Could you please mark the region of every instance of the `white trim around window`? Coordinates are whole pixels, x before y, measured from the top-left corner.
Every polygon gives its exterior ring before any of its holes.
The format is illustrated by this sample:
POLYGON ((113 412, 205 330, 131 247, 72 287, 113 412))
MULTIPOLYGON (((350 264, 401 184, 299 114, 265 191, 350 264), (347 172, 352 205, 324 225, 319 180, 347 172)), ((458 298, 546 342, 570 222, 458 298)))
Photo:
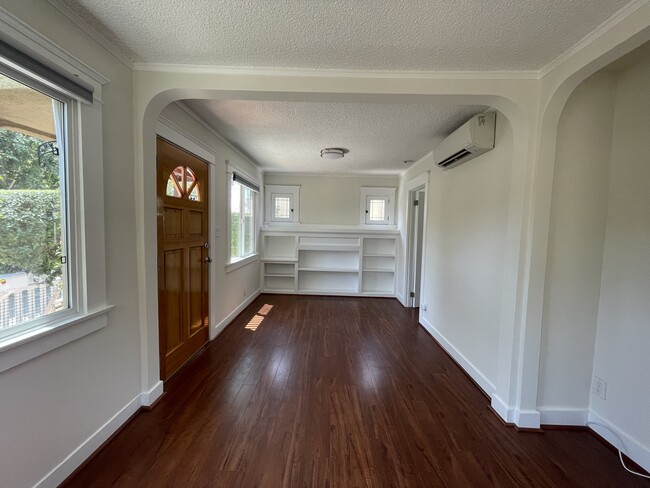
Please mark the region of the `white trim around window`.
MULTIPOLYGON (((258 245, 259 223, 259 207, 260 203, 259 193, 254 187, 260 188, 258 180, 229 161, 227 161, 227 231, 226 254, 226 272, 228 273, 255 261, 259 258, 258 245), (240 209, 244 209, 245 204, 243 196, 243 191, 248 190, 251 192, 253 200, 252 207, 252 222, 251 237, 253 241, 250 250, 243 249, 242 256, 232 257, 232 198, 233 174, 237 174, 244 178, 251 186, 238 182, 242 190, 242 196, 239 203, 240 209)), ((240 235, 245 230, 243 226, 239 228, 240 235)))
POLYGON ((107 313, 111 309, 106 300, 106 272, 104 210, 102 105, 100 100, 102 87, 108 80, 65 52, 25 24, 18 21, 4 10, 0 10, 0 26, 5 34, 3 40, 17 50, 33 55, 36 61, 44 62, 45 58, 39 55, 46 53, 47 64, 55 69, 60 68, 62 74, 73 74, 94 89, 94 103, 78 98, 36 73, 32 73, 24 67, 17 67, 10 62, 2 62, 4 66, 19 72, 21 81, 38 88, 43 92, 66 103, 67 117, 67 134, 65 140, 67 173, 65 192, 68 248, 66 258, 69 264, 69 286, 70 308, 33 321, 0 339, 0 373, 102 328, 108 324, 107 313))
POLYGON ((265 222, 271 225, 290 223, 294 224, 300 222, 300 186, 278 185, 265 185, 265 222))

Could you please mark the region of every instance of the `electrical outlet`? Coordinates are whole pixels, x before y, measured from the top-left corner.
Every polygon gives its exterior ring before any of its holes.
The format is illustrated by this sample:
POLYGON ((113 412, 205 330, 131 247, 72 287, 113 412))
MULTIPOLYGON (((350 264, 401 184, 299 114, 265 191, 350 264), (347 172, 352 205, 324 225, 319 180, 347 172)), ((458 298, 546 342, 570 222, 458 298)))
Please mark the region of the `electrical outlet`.
POLYGON ((594 376, 592 388, 592 393, 597 396, 604 400, 606 399, 607 382, 600 378, 596 376, 594 376))
POLYGON ((424 302, 421 306, 422 311, 427 311, 428 305, 425 303, 424 302))

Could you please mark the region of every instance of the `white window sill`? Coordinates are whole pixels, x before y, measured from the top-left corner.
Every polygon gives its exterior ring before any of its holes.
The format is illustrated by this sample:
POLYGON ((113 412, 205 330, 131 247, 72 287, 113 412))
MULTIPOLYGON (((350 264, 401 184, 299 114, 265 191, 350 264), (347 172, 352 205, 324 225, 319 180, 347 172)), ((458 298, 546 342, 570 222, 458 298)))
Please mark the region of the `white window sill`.
POLYGON ((69 318, 62 322, 44 326, 0 341, 0 373, 44 354, 96 331, 106 326, 108 322, 107 314, 114 306, 107 306, 97 310, 69 318))
POLYGON ((225 269, 227 274, 233 271, 243 267, 251 263, 259 260, 259 253, 254 254, 236 261, 230 263, 226 265, 225 269))

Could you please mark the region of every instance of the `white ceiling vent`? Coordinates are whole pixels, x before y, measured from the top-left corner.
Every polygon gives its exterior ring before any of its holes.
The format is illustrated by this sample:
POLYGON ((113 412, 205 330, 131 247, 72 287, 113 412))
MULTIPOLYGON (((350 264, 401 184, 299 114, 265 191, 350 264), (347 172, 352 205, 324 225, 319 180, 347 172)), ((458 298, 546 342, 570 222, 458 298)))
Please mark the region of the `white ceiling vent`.
POLYGON ((441 142, 434 149, 433 154, 436 164, 443 169, 448 169, 470 160, 494 148, 495 138, 495 131, 496 113, 491 112, 477 115, 473 117, 441 142))

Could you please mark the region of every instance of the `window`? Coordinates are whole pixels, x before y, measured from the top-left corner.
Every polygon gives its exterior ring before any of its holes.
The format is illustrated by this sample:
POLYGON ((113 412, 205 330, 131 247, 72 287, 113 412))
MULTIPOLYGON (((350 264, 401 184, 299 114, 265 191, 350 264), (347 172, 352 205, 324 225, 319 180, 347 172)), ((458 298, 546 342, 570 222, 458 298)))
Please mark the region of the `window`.
POLYGON ((104 219, 102 105, 94 102, 102 97, 102 87, 109 81, 99 73, 66 54, 25 24, 2 31, 6 34, 0 42, 0 260, 0 372, 4 371, 104 327, 107 323, 106 284, 104 219))
POLYGON ((266 199, 266 222, 283 222, 290 223, 299 222, 299 186, 287 186, 265 185, 266 199))
POLYGON ((394 208, 395 188, 379 188, 361 187, 361 194, 360 223, 370 225, 389 225, 394 224, 394 208))
POLYGON ((182 166, 177 166, 171 173, 167 181, 166 190, 166 195, 175 198, 185 198, 192 201, 201 201, 200 185, 192 169, 182 166))
POLYGON ((38 84, 13 79, 11 70, 0 70, 0 106, 2 110, 2 125, 0 135, 0 338, 38 325, 48 316, 54 316, 69 309, 71 304, 70 256, 67 196, 68 169, 66 152, 67 126, 69 100, 60 94, 47 90, 38 84))
POLYGON ((249 179, 241 176, 241 173, 233 172, 230 188, 230 201, 229 199, 230 213, 230 257, 229 262, 232 263, 236 262, 256 254, 256 206, 259 187, 249 179))

